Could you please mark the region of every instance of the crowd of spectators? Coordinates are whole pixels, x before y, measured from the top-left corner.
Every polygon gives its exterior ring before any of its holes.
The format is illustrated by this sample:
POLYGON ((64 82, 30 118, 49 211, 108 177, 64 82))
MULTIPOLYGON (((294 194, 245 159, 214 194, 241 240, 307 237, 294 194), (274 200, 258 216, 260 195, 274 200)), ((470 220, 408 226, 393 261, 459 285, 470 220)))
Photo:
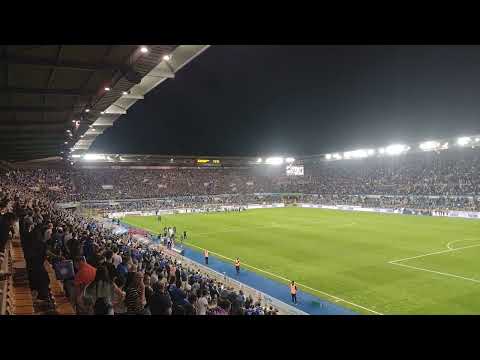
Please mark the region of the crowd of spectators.
POLYGON ((261 204, 284 201, 284 193, 303 193, 292 197, 295 201, 321 204, 436 211, 453 210, 480 211, 480 154, 475 150, 465 149, 438 153, 417 153, 403 156, 355 160, 327 161, 305 164, 305 176, 287 176, 248 169, 155 169, 147 170, 125 169, 0 169, 0 262, 9 234, 18 231, 25 256, 31 289, 37 301, 48 307, 51 302, 49 291, 49 278, 44 265, 49 260, 54 266, 72 261, 74 273, 63 283, 70 300, 79 314, 211 314, 215 315, 238 314, 276 314, 276 309, 268 309, 256 300, 207 275, 178 262, 176 258, 128 234, 119 235, 92 218, 55 206, 59 202, 86 200, 90 207, 106 210, 123 211, 153 211, 171 208, 203 208, 207 206, 261 204))
POLYGON ((154 198, 203 195, 273 193, 300 193, 330 195, 364 195, 431 196, 477 196, 480 192, 480 151, 472 149, 463 149, 440 152, 416 153, 395 157, 371 158, 356 160, 326 161, 305 164, 305 176, 286 176, 281 171, 274 174, 260 171, 259 168, 231 169, 226 168, 204 169, 156 169, 146 170, 124 169, 79 169, 71 174, 71 183, 80 200, 100 200, 154 198))
POLYGON ((104 168, 78 168, 69 170, 55 169, 29 169, 0 171, 0 183, 6 186, 21 186, 35 192, 43 192, 50 201, 88 201, 91 207, 119 211, 151 211, 178 207, 201 208, 207 205, 244 205, 248 203, 275 201, 275 199, 263 199, 255 195, 261 193, 292 193, 313 194, 318 196, 317 202, 382 207, 436 208, 454 210, 479 210, 478 197, 480 193, 480 153, 477 149, 460 149, 438 152, 413 153, 408 155, 356 160, 324 161, 305 163, 305 176, 285 176, 283 171, 270 171, 272 167, 237 168, 180 168, 158 169, 104 168), (99 202, 95 204, 95 200, 111 201, 108 205, 99 202))
POLYGON ((72 262, 73 272, 64 279, 64 289, 78 314, 117 315, 121 314, 150 315, 276 315, 278 310, 264 305, 261 301, 203 273, 179 262, 175 256, 166 253, 156 246, 127 233, 121 235, 113 233, 112 228, 96 220, 78 214, 73 211, 58 208, 46 193, 31 186, 32 173, 26 172, 23 178, 21 172, 15 172, 17 184, 0 183, 0 252, 2 252, 9 235, 16 232, 14 224, 18 222, 18 231, 26 262, 30 286, 37 306, 53 307, 49 286, 49 277, 45 267, 45 261, 51 262, 56 269, 72 262))

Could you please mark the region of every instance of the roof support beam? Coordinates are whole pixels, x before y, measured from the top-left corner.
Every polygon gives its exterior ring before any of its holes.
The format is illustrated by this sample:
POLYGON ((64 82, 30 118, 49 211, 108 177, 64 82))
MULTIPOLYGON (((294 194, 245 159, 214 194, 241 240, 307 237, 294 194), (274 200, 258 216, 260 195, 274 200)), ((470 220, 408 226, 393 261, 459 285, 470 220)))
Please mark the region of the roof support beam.
POLYGON ((0 106, 0 111, 7 112, 71 112, 75 110, 73 106, 0 106))
POLYGON ((118 64, 99 64, 80 62, 58 62, 54 61, 28 57, 9 56, 0 58, 0 64, 15 65, 22 65, 44 67, 52 68, 57 69, 62 69, 78 71, 115 71, 119 69, 124 67, 124 65, 118 64))
POLYGON ((0 88, 0 93, 7 94, 16 94, 35 95, 39 95, 44 96, 48 95, 57 96, 71 96, 76 97, 80 96, 85 97, 90 96, 93 94, 75 89, 43 89, 25 88, 9 87, 7 88, 0 88))
POLYGON ((158 70, 152 71, 145 76, 149 77, 168 78, 175 78, 175 73, 169 69, 164 69, 166 70, 158 70))

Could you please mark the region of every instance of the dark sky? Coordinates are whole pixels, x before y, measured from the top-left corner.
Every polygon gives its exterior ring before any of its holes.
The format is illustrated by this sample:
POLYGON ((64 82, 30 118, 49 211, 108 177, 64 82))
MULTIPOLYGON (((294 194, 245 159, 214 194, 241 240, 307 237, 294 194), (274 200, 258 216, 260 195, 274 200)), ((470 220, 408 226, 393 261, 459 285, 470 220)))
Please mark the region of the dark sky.
POLYGON ((388 144, 399 141, 413 141, 445 136, 480 133, 480 46, 243 46, 229 46, 212 46, 184 68, 178 72, 175 79, 165 81, 136 104, 95 142, 91 152, 193 155, 228 155, 314 154, 388 144))

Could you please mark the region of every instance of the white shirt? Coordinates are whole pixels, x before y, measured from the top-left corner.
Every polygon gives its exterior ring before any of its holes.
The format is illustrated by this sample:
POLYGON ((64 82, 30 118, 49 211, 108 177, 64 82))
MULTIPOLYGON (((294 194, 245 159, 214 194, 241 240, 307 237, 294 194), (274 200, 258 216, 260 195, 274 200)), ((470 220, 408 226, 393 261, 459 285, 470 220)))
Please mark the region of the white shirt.
POLYGON ((122 258, 121 256, 117 254, 113 254, 112 259, 113 265, 114 263, 114 265, 116 269, 121 262, 122 264, 122 258))
POLYGON ((206 315, 206 313, 208 306, 208 301, 205 297, 201 296, 203 297, 198 298, 196 302, 196 305, 197 315, 206 315))

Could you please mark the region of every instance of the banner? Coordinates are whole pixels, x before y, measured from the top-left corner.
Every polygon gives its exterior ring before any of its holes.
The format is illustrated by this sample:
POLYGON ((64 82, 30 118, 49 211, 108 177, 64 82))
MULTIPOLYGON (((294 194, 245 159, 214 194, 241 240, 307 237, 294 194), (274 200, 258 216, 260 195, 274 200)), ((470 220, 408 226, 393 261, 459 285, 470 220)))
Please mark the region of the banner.
POLYGON ((357 206, 339 205, 323 205, 306 203, 302 203, 298 206, 305 208, 316 208, 336 210, 353 211, 367 212, 386 213, 390 213, 410 215, 420 215, 424 216, 428 214, 429 215, 436 216, 457 217, 475 219, 480 219, 480 212, 452 211, 443 211, 439 213, 435 211, 429 211, 423 212, 419 210, 411 210, 396 208, 366 208, 357 206))

